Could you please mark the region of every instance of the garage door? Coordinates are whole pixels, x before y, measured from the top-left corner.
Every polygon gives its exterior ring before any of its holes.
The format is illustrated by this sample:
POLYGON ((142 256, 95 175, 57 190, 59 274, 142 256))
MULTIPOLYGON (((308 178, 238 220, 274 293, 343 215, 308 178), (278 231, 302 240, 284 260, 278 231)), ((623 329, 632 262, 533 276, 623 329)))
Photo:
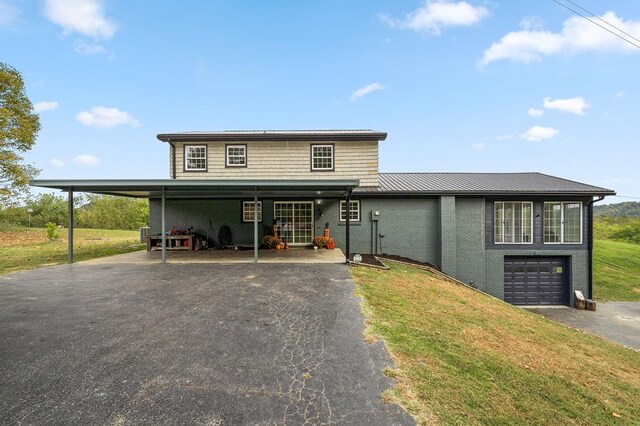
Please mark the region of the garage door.
POLYGON ((566 264, 565 258, 559 257, 505 257, 504 264, 504 301, 516 305, 559 305, 567 303, 568 288, 566 264))

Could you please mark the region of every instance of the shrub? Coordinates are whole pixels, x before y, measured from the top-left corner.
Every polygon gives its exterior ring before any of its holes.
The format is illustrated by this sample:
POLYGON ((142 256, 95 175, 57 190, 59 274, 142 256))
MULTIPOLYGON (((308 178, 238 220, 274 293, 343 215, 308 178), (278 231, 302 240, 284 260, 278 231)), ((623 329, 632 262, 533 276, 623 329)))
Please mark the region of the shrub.
POLYGON ((329 240, 329 238, 324 236, 316 236, 313 240, 313 245, 318 247, 320 248, 325 248, 329 240))
POLYGON ((46 222, 45 227, 46 233, 49 240, 54 240, 58 238, 59 236, 59 231, 56 224, 51 222, 46 222))

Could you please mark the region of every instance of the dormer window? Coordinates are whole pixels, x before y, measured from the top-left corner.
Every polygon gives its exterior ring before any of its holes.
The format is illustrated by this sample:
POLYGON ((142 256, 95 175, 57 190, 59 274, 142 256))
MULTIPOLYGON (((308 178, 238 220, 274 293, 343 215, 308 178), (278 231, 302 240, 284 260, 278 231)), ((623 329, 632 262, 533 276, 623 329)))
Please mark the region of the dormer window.
POLYGON ((247 167, 247 145, 226 145, 226 167, 247 167))
POLYGON ((330 171, 334 170, 334 145, 311 145, 311 171, 330 171))
POLYGON ((184 145, 184 171, 207 171, 207 149, 206 145, 184 145))

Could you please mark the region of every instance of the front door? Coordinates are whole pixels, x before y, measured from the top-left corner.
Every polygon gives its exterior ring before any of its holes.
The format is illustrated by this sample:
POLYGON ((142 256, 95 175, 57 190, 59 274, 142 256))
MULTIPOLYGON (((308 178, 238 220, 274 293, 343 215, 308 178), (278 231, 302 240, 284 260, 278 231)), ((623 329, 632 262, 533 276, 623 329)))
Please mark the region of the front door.
POLYGON ((274 218, 278 226, 278 236, 284 238, 289 244, 300 245, 308 245, 312 243, 313 239, 314 222, 313 217, 313 201, 294 202, 284 201, 274 201, 274 218))

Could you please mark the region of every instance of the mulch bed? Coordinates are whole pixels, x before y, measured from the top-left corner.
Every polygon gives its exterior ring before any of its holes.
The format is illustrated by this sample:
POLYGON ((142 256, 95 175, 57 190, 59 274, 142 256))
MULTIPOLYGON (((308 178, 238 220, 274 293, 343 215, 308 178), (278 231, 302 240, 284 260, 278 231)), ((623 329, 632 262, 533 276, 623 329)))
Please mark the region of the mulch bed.
MULTIPOLYGON (((379 267, 386 268, 386 265, 385 265, 378 260, 377 260, 375 256, 371 254, 364 254, 360 253, 362 260, 361 264, 377 266, 379 267)), ((353 262, 353 255, 356 253, 351 253, 350 258, 353 262)))
MULTIPOLYGON (((441 271, 440 267, 434 265, 427 262, 422 262, 409 258, 401 256, 389 254, 381 254, 380 257, 398 261, 417 265, 422 266, 426 266, 434 269, 438 271, 441 271)), ((359 253, 362 257, 362 264, 372 265, 376 266, 385 267, 385 265, 377 259, 374 255, 370 254, 365 254, 359 253)), ((352 261, 354 253, 352 253, 350 257, 352 261)))

